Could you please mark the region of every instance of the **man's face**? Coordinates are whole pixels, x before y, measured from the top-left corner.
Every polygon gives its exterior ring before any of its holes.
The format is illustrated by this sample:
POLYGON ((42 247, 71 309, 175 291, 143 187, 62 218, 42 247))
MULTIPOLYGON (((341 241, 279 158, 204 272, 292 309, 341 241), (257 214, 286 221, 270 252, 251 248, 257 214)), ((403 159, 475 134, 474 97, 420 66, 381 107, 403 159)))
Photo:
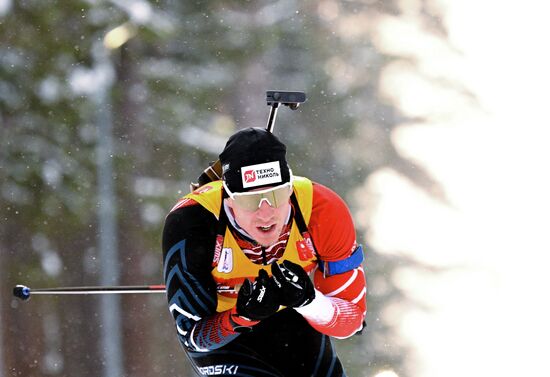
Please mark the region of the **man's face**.
POLYGON ((290 203, 288 200, 277 208, 270 206, 266 201, 262 201, 258 209, 253 211, 246 210, 237 206, 232 198, 226 199, 228 205, 232 210, 236 221, 252 238, 261 245, 266 247, 275 243, 278 239, 282 231, 290 209, 290 203))

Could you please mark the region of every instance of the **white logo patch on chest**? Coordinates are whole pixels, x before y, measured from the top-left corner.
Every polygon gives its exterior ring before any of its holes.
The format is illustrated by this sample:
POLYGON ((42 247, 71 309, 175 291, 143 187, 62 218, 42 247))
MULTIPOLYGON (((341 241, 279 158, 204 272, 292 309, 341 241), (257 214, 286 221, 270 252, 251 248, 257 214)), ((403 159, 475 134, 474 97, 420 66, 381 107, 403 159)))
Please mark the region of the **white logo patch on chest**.
POLYGON ((232 249, 230 248, 223 248, 220 256, 217 268, 218 272, 223 273, 230 273, 233 269, 233 260, 232 249))

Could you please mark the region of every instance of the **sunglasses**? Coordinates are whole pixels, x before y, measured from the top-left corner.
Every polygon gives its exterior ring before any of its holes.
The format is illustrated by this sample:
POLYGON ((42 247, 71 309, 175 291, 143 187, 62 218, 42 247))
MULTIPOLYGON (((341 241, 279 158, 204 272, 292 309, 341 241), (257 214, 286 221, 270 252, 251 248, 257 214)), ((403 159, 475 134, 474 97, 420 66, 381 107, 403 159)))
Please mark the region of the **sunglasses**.
POLYGON ((222 183, 225 190, 230 197, 238 207, 251 212, 256 211, 264 200, 273 208, 278 208, 287 202, 291 195, 293 190, 292 182, 293 180, 291 175, 291 180, 284 184, 262 190, 239 193, 234 193, 229 190, 225 182, 222 183))

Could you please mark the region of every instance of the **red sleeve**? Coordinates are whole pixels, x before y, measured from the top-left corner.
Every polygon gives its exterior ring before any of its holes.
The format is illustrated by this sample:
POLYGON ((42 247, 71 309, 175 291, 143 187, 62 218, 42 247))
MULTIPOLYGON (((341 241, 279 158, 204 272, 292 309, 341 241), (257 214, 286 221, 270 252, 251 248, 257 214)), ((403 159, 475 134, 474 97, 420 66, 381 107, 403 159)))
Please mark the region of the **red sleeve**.
MULTIPOLYGON (((341 338, 349 337, 361 328, 366 312, 366 283, 363 268, 360 266, 349 271, 335 275, 327 276, 317 268, 314 277, 315 288, 326 298, 319 298, 320 305, 309 311, 305 308, 300 311, 311 325, 319 331, 328 335, 341 338), (318 317, 314 311, 321 311, 327 313, 333 313, 330 319, 318 317)), ((308 227, 320 259, 325 262, 334 262, 348 258, 357 248, 355 229, 350 212, 343 200, 335 193, 326 187, 319 184, 313 184, 313 204, 312 213, 308 227)))
POLYGON ((349 256, 356 249, 356 237, 354 224, 348 208, 344 201, 334 192, 321 184, 313 183, 313 201, 312 212, 308 226, 309 230, 318 253, 323 261, 335 261, 343 259, 349 256))

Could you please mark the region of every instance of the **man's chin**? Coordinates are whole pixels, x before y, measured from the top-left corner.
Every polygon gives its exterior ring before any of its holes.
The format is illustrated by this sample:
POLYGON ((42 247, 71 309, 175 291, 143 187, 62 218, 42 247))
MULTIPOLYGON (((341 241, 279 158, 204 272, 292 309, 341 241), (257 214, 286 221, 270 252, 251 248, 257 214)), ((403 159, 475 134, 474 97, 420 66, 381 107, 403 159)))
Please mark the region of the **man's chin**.
POLYGON ((256 240, 257 243, 264 247, 269 247, 273 245, 273 244, 277 242, 277 239, 273 240, 256 240))
POLYGON ((255 235, 254 238, 257 243, 264 247, 268 247, 272 245, 278 241, 278 236, 269 236, 263 235, 259 234, 261 235, 255 235))

